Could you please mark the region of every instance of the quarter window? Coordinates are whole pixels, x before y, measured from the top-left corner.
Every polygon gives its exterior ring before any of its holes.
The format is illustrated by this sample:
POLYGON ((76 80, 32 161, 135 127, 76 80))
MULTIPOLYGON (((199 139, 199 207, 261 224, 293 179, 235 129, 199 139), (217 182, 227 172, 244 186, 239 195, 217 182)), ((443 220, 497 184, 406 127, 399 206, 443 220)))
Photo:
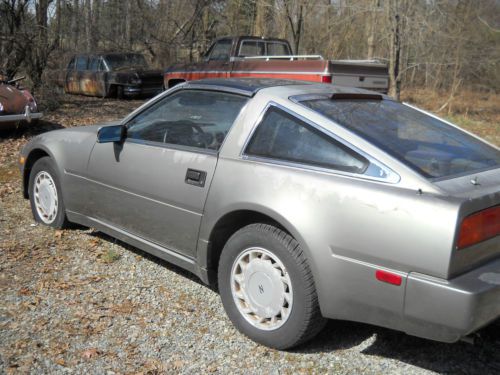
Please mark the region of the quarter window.
POLYGON ((261 41, 243 41, 241 44, 240 50, 239 52, 239 56, 243 57, 256 56, 261 56, 265 55, 265 43, 261 41))
POLYGON ((212 150, 219 150, 229 130, 248 98, 232 94, 218 92, 195 90, 184 90, 164 98, 147 109, 129 122, 128 127, 127 138, 131 139, 212 150))
POLYGON ((353 173, 363 173, 368 165, 368 161, 331 137, 301 120, 284 111, 274 107, 270 107, 252 137, 246 149, 245 154, 281 160, 310 165, 336 169, 353 173))

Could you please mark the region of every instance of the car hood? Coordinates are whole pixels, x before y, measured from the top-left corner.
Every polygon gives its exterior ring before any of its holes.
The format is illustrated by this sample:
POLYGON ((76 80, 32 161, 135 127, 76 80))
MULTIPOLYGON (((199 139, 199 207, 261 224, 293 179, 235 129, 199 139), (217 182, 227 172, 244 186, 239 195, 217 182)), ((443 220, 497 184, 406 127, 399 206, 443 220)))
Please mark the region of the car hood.
POLYGON ((89 140, 90 137, 93 141, 97 140, 97 133, 100 128, 106 126, 119 125, 122 120, 107 123, 95 125, 75 127, 60 129, 47 132, 40 134, 32 139, 32 141, 27 144, 25 149, 28 150, 36 145, 44 145, 49 144, 55 141, 61 141, 65 143, 78 143, 89 140))

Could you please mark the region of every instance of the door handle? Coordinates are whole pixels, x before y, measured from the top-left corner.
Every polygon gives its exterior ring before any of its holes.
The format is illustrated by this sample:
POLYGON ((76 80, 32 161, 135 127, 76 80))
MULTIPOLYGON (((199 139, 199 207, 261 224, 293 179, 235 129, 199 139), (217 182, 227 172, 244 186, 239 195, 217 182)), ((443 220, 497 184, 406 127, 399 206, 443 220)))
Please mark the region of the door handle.
POLYGON ((193 169, 188 169, 185 178, 185 182, 188 184, 200 187, 204 187, 207 173, 204 171, 197 170, 193 169))

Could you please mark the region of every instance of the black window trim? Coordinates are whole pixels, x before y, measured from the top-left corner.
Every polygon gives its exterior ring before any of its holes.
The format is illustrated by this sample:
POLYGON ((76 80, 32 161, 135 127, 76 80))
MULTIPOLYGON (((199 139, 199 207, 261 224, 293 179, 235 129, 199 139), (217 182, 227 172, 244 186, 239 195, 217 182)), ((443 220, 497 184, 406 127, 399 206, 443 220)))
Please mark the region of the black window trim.
POLYGON ((186 85, 181 86, 179 85, 173 89, 169 90, 163 95, 159 95, 157 99, 147 103, 145 107, 140 107, 133 112, 123 120, 122 125, 128 130, 131 121, 157 103, 171 96, 181 92, 192 91, 213 91, 225 94, 240 96, 247 99, 247 101, 243 106, 231 125, 225 138, 218 150, 207 149, 170 143, 159 142, 125 137, 125 142, 138 144, 175 150, 198 153, 198 154, 213 155, 218 156, 237 120, 244 111, 248 104, 249 97, 240 93, 231 91, 232 90, 225 91, 199 87, 190 87, 186 85))
POLYGON ((401 179, 400 175, 383 163, 380 162, 371 156, 325 128, 317 124, 288 108, 271 100, 259 115, 250 132, 240 152, 239 159, 250 161, 278 165, 305 170, 310 170, 360 179, 393 184, 399 183, 401 179), (285 112, 310 126, 321 133, 339 143, 349 152, 358 155, 367 160, 366 168, 363 173, 350 172, 330 167, 326 167, 311 163, 302 163, 290 161, 283 159, 272 158, 252 155, 246 153, 248 147, 257 129, 262 122, 268 111, 272 106, 285 112), (378 177, 367 175, 366 172, 369 168, 370 164, 372 164, 383 170, 387 173, 387 177, 378 177))

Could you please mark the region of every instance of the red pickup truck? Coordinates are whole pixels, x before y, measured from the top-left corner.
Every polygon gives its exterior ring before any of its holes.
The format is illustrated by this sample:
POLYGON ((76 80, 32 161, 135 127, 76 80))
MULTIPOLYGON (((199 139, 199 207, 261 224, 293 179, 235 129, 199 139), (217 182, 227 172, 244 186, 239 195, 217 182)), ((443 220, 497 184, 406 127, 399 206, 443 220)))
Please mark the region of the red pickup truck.
POLYGON ((388 89, 388 74, 387 65, 374 60, 325 60, 321 55, 293 55, 288 41, 282 39, 266 38, 250 36, 241 36, 237 37, 226 37, 216 40, 205 55, 202 62, 189 64, 176 64, 167 68, 164 74, 164 87, 169 88, 181 82, 206 78, 238 78, 245 77, 291 79, 315 82, 331 83, 337 85, 363 88, 386 93, 388 89))

